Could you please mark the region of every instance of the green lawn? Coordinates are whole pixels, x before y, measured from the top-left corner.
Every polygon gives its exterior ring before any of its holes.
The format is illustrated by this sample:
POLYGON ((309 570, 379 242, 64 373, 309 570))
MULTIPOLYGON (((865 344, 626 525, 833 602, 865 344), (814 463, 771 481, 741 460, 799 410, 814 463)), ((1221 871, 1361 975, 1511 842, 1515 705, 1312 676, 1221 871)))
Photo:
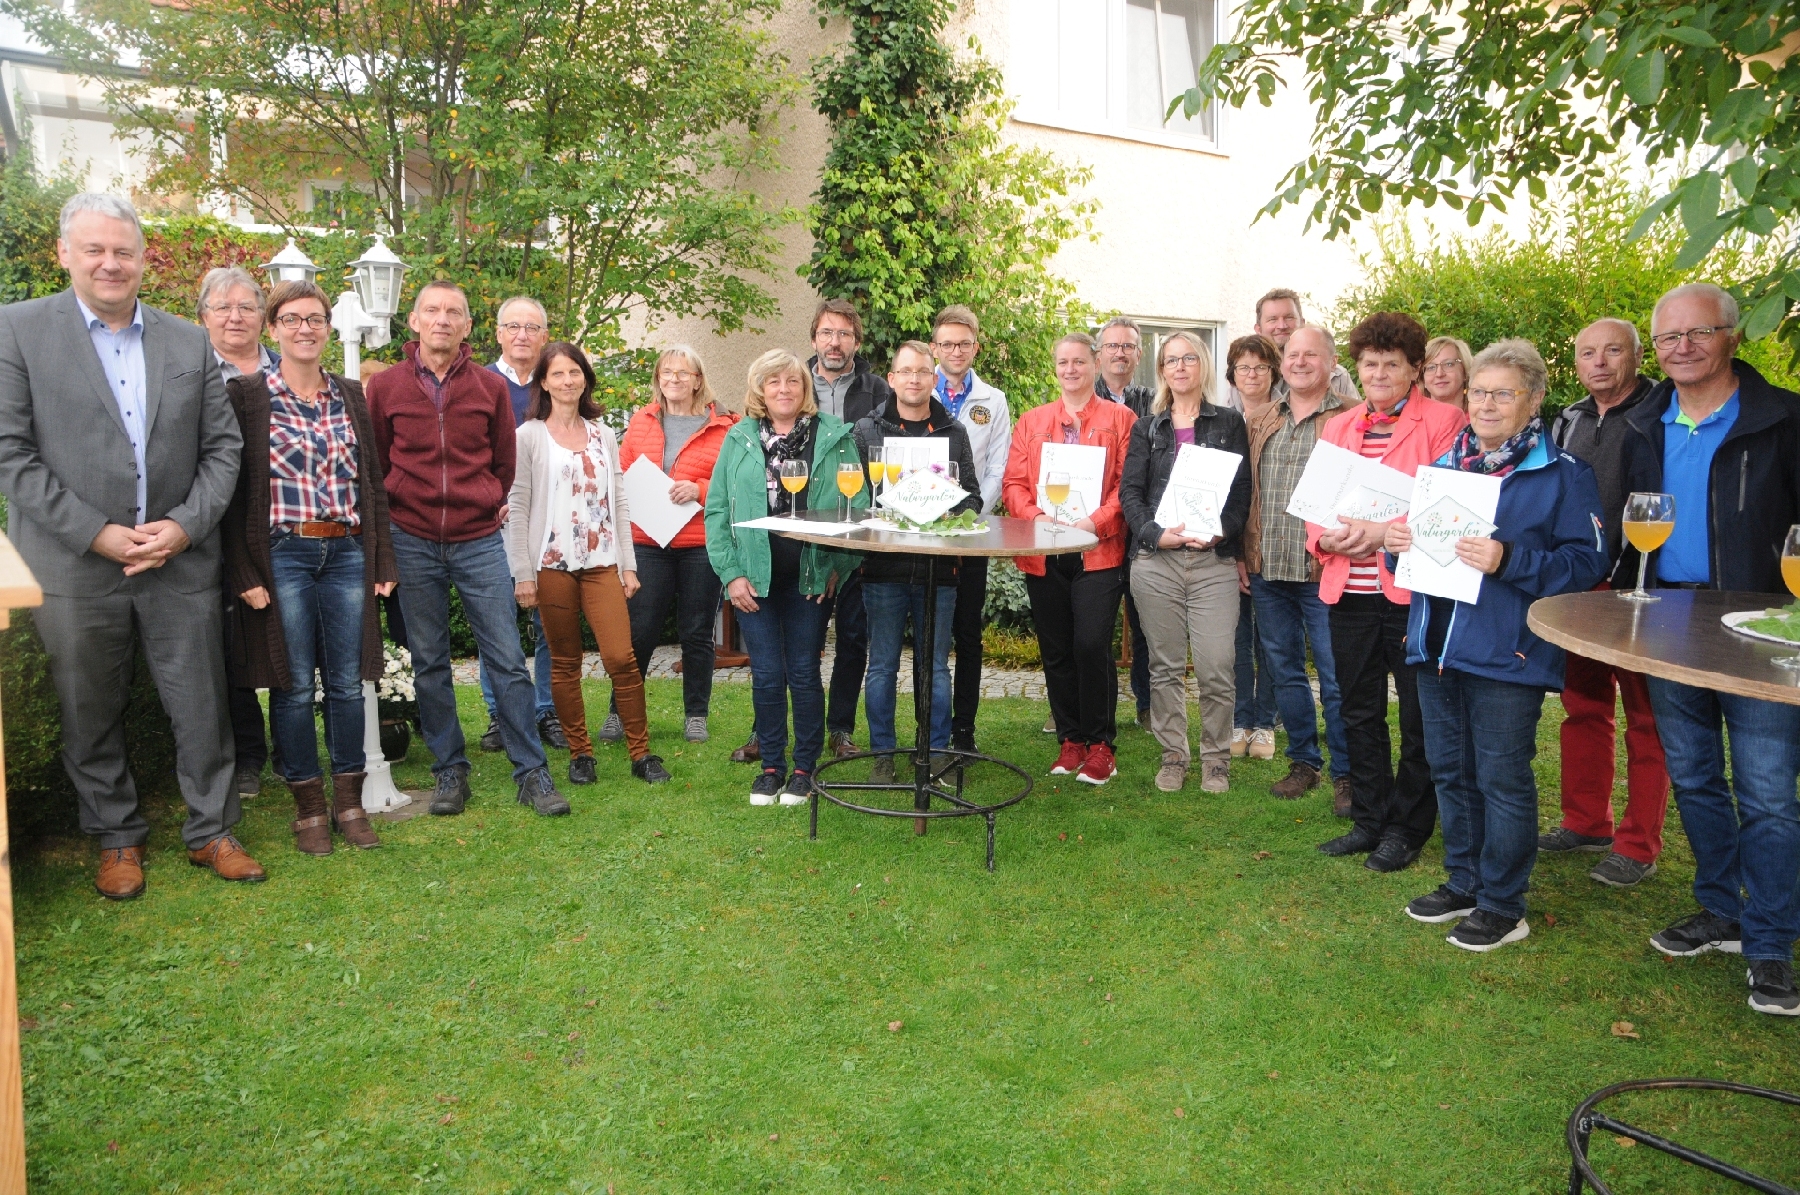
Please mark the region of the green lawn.
MULTIPOLYGON (((1102 790, 1044 779, 1028 802, 1000 816, 998 873, 983 870, 980 821, 940 822, 921 840, 907 823, 823 809, 819 841, 807 841, 805 810, 749 807, 750 768, 723 762, 750 723, 747 686, 717 688, 712 744, 681 750, 678 682, 651 682, 653 729, 676 783, 651 791, 628 778, 622 747, 603 751, 600 786, 574 792, 575 815, 546 821, 515 804, 503 759, 480 756, 468 814, 382 827, 386 849, 313 860, 291 850, 286 796, 271 784, 239 830, 273 877, 263 886, 230 886, 183 864, 173 809, 159 817, 145 898, 113 906, 93 894, 91 846, 76 839, 21 844, 15 874, 30 1179, 43 1192, 347 1192, 438 1188, 455 1192, 938 1191, 1550 1192, 1566 1189, 1563 1119, 1585 1093, 1620 1078, 1690 1073, 1800 1089, 1800 1023, 1752 1014, 1736 957, 1665 961, 1644 938, 1690 909, 1691 862, 1674 815, 1661 873, 1634 892, 1611 892, 1584 878, 1593 856, 1539 863, 1529 941, 1483 957, 1460 952, 1399 910, 1442 879, 1436 843, 1412 871, 1385 877, 1312 850, 1339 827, 1324 791, 1295 804, 1267 798, 1278 764, 1237 764, 1229 796, 1154 791, 1155 745, 1134 726, 1121 732, 1119 778, 1102 790)), ((1625 1104, 1629 1116, 1792 1184, 1800 1179, 1800 1116, 1759 1105, 1654 1097, 1625 1104)), ((983 708, 982 746, 1041 775, 1053 757, 1042 705, 1013 700, 983 708)), ((1621 1191, 1719 1191, 1674 1162, 1601 1138, 1594 1152, 1621 1191)), ((1547 715, 1542 777, 1554 813, 1554 721, 1547 715)), ((427 783, 424 748, 416 742, 402 782, 427 783)), ((463 690, 465 727, 478 733, 479 699, 463 690)))

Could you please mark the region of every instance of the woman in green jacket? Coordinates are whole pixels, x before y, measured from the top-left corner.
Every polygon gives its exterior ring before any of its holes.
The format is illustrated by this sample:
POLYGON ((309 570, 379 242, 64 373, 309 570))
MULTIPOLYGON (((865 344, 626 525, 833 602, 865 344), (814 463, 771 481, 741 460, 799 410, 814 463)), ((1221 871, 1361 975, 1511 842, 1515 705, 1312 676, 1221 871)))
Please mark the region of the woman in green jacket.
MULTIPOLYGON (((863 467, 850 427, 840 419, 818 411, 807 366, 786 350, 771 350, 750 365, 744 418, 728 431, 712 475, 705 507, 708 556, 734 608, 751 665, 755 726, 763 765, 749 795, 752 805, 801 805, 809 799, 812 774, 823 746, 825 703, 819 661, 827 623, 824 601, 859 563, 859 554, 810 544, 737 524, 773 515, 795 515, 810 509, 832 510, 840 500, 836 482, 840 463, 863 467), (806 461, 807 485, 792 494, 782 484, 782 461, 806 461), (795 734, 792 776, 785 771, 790 696, 795 734)), ((867 507, 866 488, 852 499, 853 508, 867 507)))

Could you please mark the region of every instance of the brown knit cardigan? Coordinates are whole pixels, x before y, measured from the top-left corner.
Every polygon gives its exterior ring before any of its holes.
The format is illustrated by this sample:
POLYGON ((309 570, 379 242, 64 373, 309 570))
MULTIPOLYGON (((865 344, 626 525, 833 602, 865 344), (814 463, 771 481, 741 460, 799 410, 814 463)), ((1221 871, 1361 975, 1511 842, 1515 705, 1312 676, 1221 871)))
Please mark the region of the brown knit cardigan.
MULTIPOLYGON (((224 573, 232 607, 228 633, 228 653, 233 683, 241 687, 287 689, 293 685, 275 590, 271 558, 269 453, 270 393, 261 372, 232 379, 227 385, 227 394, 240 424, 246 451, 234 495, 223 520, 224 573), (269 591, 270 601, 262 610, 253 609, 238 595, 257 586, 269 591)), ((365 573, 361 678, 373 681, 382 676, 384 661, 375 584, 398 580, 389 524, 387 500, 371 423, 360 384, 333 374, 356 434, 358 505, 365 573)))

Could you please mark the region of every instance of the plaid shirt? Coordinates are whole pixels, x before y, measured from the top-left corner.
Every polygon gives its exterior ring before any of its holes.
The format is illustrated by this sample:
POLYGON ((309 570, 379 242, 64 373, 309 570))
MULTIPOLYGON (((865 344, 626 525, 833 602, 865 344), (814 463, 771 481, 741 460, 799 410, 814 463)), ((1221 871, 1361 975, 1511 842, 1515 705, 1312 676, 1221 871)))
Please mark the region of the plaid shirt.
POLYGON ((1303 473, 1324 424, 1344 404, 1336 392, 1327 392, 1317 413, 1296 426, 1285 395, 1278 399, 1285 418, 1264 444, 1257 464, 1260 486, 1262 575, 1267 581, 1310 581, 1306 523, 1285 510, 1303 473))
POLYGON ((329 391, 322 408, 299 398, 286 384, 278 370, 265 374, 270 394, 270 524, 274 527, 310 521, 334 521, 358 527, 356 437, 349 414, 335 381, 327 375, 329 391))

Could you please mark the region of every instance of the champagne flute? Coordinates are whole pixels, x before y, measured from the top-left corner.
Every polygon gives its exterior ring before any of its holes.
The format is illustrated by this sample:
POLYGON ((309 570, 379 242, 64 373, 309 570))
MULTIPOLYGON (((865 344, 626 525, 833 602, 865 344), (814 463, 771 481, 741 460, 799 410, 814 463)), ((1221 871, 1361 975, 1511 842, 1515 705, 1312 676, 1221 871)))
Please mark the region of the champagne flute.
POLYGON ((875 499, 875 488, 881 484, 885 476, 885 469, 884 450, 881 445, 869 447, 867 459, 868 474, 871 491, 871 505, 875 499))
POLYGON ((904 452, 898 447, 885 452, 885 470, 886 485, 890 487, 900 480, 906 464, 904 452))
POLYGON ((1624 536, 1640 554, 1637 589, 1619 594, 1622 599, 1640 602, 1655 602, 1661 599, 1645 591, 1648 558, 1650 553, 1663 545, 1673 532, 1675 516, 1674 496, 1664 493, 1633 492, 1629 495, 1623 515, 1624 536))
POLYGON ((862 489, 864 482, 863 466, 859 463, 847 462, 840 462, 837 474, 837 487, 843 498, 844 517, 847 522, 851 518, 850 501, 862 489))
MULTIPOLYGON (((790 459, 779 462, 779 479, 782 486, 790 495, 798 495, 806 488, 808 481, 808 465, 804 459, 790 459)), ((798 515, 798 508, 791 508, 794 514, 798 515)))
MULTIPOLYGON (((1780 562, 1783 580, 1792 594, 1800 600, 1800 523, 1790 527, 1785 540, 1780 562)), ((1773 663, 1787 669, 1800 671, 1800 655, 1773 658, 1773 663)))
POLYGON ((1070 475, 1065 471, 1051 471, 1045 475, 1045 489, 1046 497, 1053 506, 1053 515, 1052 534, 1060 534, 1062 505, 1067 501, 1070 489, 1070 475))

